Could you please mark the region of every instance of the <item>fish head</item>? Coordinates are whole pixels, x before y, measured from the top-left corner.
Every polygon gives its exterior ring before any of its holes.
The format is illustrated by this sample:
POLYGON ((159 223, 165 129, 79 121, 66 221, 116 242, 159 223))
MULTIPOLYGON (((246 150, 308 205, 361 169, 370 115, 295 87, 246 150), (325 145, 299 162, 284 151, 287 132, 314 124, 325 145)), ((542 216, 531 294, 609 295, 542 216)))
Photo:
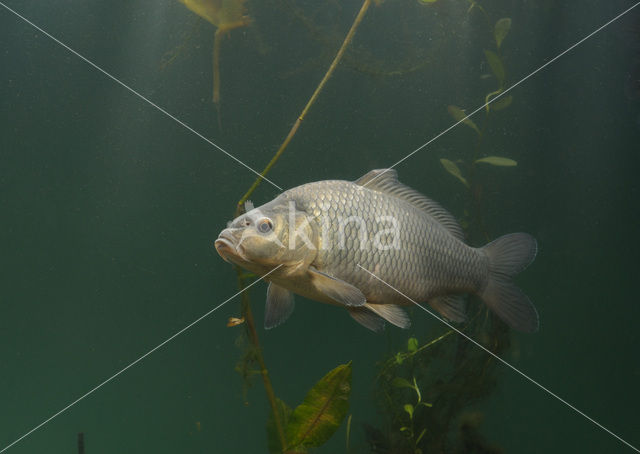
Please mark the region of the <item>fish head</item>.
POLYGON ((222 258, 258 274, 264 274, 279 265, 283 266, 281 272, 290 273, 311 263, 316 256, 317 230, 311 216, 302 210, 296 209, 295 204, 290 203, 285 199, 278 198, 258 208, 252 208, 229 223, 228 227, 221 232, 215 243, 216 250, 222 258))

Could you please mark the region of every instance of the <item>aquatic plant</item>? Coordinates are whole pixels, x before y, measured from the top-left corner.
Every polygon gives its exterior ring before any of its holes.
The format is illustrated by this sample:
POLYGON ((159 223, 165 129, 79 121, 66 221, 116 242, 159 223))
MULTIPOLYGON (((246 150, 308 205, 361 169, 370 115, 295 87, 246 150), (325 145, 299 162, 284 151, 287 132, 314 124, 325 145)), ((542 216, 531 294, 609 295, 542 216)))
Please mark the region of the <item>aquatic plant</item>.
POLYGON ((245 4, 246 0, 180 0, 187 8, 216 27, 213 44, 213 94, 212 98, 218 112, 218 123, 220 124, 220 57, 220 48, 221 38, 232 30, 246 26, 250 23, 250 19, 246 12, 245 4))
MULTIPOLYGON (((242 292, 242 317, 246 322, 247 332, 251 345, 237 369, 241 372, 245 380, 255 373, 252 364, 258 364, 271 409, 271 414, 267 424, 269 453, 305 453, 307 448, 321 446, 331 437, 346 415, 351 387, 351 364, 340 366, 331 371, 310 390, 302 404, 292 411, 284 402, 276 397, 268 373, 261 351, 260 345, 252 313, 248 293, 242 292)), ((371 3, 371 0, 365 0, 341 46, 324 76, 281 145, 265 168, 237 204, 235 216, 239 215, 245 207, 245 203, 280 157, 293 138, 305 116, 314 103, 341 60, 358 27, 371 3)), ((240 268, 235 266, 240 290, 246 288, 247 275, 240 268)))
MULTIPOLYGON (((483 191, 477 177, 478 167, 485 165, 501 167, 517 167, 517 161, 506 157, 490 155, 482 156, 482 146, 485 133, 490 120, 494 113, 508 108, 514 99, 512 95, 505 96, 506 71, 500 49, 511 28, 511 19, 505 17, 497 20, 490 28, 493 40, 490 46, 495 50, 485 49, 484 53, 485 59, 498 86, 484 97, 484 109, 485 113, 480 126, 461 108, 455 105, 450 105, 446 108, 450 116, 458 123, 464 124, 476 133, 475 146, 469 147, 472 151, 470 158, 453 161, 446 158, 440 158, 440 162, 444 169, 466 187, 471 197, 469 205, 465 212, 465 217, 460 221, 463 227, 475 227, 482 233, 485 240, 489 239, 482 219, 480 198, 483 191)), ((469 12, 477 9, 485 18, 488 24, 493 24, 485 10, 474 0, 470 0, 469 12)))
MULTIPOLYGON (((367 428, 367 437, 372 446, 371 452, 415 453, 443 451, 454 446, 450 433, 462 410, 472 402, 488 394, 496 382, 491 372, 495 364, 492 358, 470 346, 467 341, 447 331, 434 339, 421 341, 417 335, 408 338, 406 350, 398 352, 382 364, 376 381, 387 421, 383 429, 367 428)), ((351 387, 351 363, 337 367, 328 373, 310 389, 302 403, 293 409, 277 396, 265 363, 247 292, 242 294, 241 315, 229 321, 229 326, 245 326, 244 354, 237 367, 246 388, 256 374, 261 377, 271 410, 267 424, 268 448, 270 453, 301 453, 326 443, 346 417, 351 387)), ((372 2, 364 0, 351 27, 321 80, 280 146, 259 176, 238 201, 234 217, 242 213, 246 202, 288 147, 300 126, 339 64, 349 59, 347 49, 372 2)), ((476 304, 476 312, 464 329, 470 335, 480 340, 489 349, 499 355, 508 345, 508 329, 501 322, 490 317, 476 304)), ((510 28, 510 21, 502 18, 495 26, 494 34, 496 51, 485 51, 485 56, 499 87, 484 98, 489 100, 502 94, 506 77, 499 50, 510 28)), ((516 162, 504 157, 475 155, 470 166, 483 165, 513 166, 516 162)), ((476 184, 472 174, 466 177, 455 162, 443 159, 442 163, 448 171, 472 190, 476 184)), ((449 114, 475 131, 480 140, 484 129, 479 127, 458 107, 450 105, 449 114)), ((244 290, 249 280, 256 277, 237 268, 238 287, 244 290)), ((470 434, 478 440, 477 424, 468 423, 458 439, 470 434)), ((496 100, 486 114, 509 106, 510 101, 498 105, 496 100)), ((478 2, 471 2, 470 12, 477 9, 486 14, 478 2)), ((347 424, 347 452, 351 430, 351 416, 347 424)), ((429 8, 438 1, 421 2, 429 8)))
MULTIPOLYGON (((439 336, 422 341, 416 336, 409 337, 405 349, 395 353, 380 364, 377 380, 377 400, 384 422, 380 428, 365 426, 370 453, 418 454, 432 452, 500 452, 499 448, 490 445, 480 434, 481 415, 464 413, 468 407, 488 395, 496 385, 494 370, 496 365, 495 359, 452 330, 448 330, 439 336)), ((468 237, 489 237, 483 224, 480 210, 482 193, 476 172, 483 165, 506 167, 516 166, 517 162, 510 158, 490 155, 482 157, 482 142, 487 130, 488 119, 493 112, 508 108, 514 98, 504 95, 492 103, 493 98, 501 95, 505 88, 506 73, 500 49, 511 27, 510 18, 501 18, 494 24, 492 32, 494 50, 484 50, 485 58, 499 87, 485 96, 485 116, 480 126, 459 107, 450 104, 447 111, 456 122, 463 124, 475 132, 475 144, 470 159, 453 161, 445 158, 440 159, 443 168, 465 186, 470 196, 468 208, 462 221, 468 237)), ((472 311, 469 321, 459 329, 495 354, 500 356, 510 345, 509 329, 479 304, 468 304, 472 311)), ((476 1, 470 0, 469 14, 477 9, 491 23, 485 9, 476 1)), ((475 296, 469 299, 474 303, 475 296)))
POLYGON ((337 367, 328 373, 311 388, 301 404, 292 410, 279 398, 277 402, 279 416, 284 428, 284 446, 276 426, 274 414, 272 414, 267 423, 268 447, 271 454, 283 452, 288 453, 306 453, 307 449, 321 446, 328 441, 340 425, 345 417, 349 407, 349 398, 351 390, 351 379, 352 371, 351 362, 337 367))
MULTIPOLYGON (((384 422, 379 429, 371 425, 364 426, 370 452, 377 453, 415 454, 433 452, 454 452, 456 444, 460 444, 462 433, 457 425, 464 411, 470 405, 489 395, 496 383, 494 369, 497 363, 494 358, 488 355, 452 330, 447 330, 438 336, 421 343, 417 336, 409 337, 406 349, 392 355, 381 363, 376 381, 376 399, 384 422)), ((500 320, 490 316, 478 304, 470 322, 462 328, 469 337, 476 339, 489 350, 498 355, 504 352, 509 346, 509 330, 500 320)))
POLYGON ((331 64, 310 98, 287 135, 285 139, 269 162, 258 177, 243 196, 237 203, 236 216, 238 216, 244 208, 245 203, 263 180, 266 175, 276 163, 295 135, 298 129, 308 112, 315 102, 345 54, 347 47, 351 42, 356 31, 371 4, 371 0, 364 0, 364 1, 350 29, 342 43, 331 64))

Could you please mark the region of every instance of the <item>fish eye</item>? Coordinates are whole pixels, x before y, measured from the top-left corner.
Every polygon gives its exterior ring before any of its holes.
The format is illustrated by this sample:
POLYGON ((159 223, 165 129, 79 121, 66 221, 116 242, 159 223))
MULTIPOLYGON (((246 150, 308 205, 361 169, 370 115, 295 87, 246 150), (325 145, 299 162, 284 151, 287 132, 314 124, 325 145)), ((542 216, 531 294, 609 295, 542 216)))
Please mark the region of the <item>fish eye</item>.
POLYGON ((273 228, 273 224, 271 220, 268 218, 262 218, 257 222, 256 227, 258 231, 259 232, 265 234, 271 232, 273 228))

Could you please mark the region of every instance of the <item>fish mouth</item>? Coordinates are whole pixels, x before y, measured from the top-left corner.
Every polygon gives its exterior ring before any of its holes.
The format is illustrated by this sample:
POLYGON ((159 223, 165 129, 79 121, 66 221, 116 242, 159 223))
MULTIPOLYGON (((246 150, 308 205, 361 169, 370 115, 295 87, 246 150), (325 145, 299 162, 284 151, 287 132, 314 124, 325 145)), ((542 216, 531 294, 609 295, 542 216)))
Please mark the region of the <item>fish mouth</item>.
POLYGON ((227 228, 220 233, 219 237, 215 240, 214 245, 219 255, 226 261, 230 263, 229 256, 235 256, 239 255, 235 243, 235 238, 227 228))

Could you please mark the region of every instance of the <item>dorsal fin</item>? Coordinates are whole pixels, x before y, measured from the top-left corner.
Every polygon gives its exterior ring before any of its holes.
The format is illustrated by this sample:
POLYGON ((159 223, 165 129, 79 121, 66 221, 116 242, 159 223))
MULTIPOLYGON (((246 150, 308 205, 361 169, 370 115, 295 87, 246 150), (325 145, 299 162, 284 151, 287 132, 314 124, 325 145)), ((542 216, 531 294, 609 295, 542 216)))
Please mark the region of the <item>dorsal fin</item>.
POLYGON ((398 181, 396 169, 377 169, 369 172, 355 181, 355 184, 405 200, 418 208, 425 211, 435 219, 448 231, 456 238, 464 241, 464 234, 461 227, 453 216, 436 202, 423 195, 398 181))

